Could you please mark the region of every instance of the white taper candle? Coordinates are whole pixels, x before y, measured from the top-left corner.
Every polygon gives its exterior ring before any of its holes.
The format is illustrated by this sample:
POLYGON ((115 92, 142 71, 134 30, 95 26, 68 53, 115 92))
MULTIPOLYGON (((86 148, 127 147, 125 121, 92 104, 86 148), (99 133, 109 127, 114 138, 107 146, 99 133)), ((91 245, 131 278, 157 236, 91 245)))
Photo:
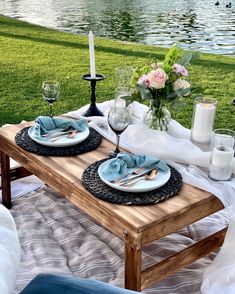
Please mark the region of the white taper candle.
POLYGON ((91 78, 95 78, 96 77, 95 64, 94 46, 94 36, 91 30, 89 33, 89 45, 90 61, 90 70, 91 78))

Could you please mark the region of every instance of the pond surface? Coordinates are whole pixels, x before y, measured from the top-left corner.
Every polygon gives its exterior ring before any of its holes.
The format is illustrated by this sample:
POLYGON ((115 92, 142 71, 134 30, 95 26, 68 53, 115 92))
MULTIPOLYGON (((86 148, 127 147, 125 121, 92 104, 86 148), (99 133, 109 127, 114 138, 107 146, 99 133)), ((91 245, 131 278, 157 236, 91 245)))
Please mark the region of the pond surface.
POLYGON ((0 0, 0 13, 9 16, 21 19, 29 22, 64 31, 80 34, 88 34, 89 30, 93 31, 94 35, 99 36, 128 41, 161 46, 168 47, 177 42, 181 48, 196 50, 211 53, 235 55, 235 0, 219 0, 220 6, 215 6, 216 0, 108 0, 42 0, 38 1, 32 0, 0 0), (225 7, 230 1, 232 5, 231 9, 225 7))

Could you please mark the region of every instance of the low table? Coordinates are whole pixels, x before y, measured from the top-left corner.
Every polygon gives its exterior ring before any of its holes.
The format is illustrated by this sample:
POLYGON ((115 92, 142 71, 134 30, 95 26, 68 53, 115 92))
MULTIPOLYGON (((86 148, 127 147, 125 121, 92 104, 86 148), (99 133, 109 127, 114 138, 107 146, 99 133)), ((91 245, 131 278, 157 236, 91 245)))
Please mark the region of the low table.
POLYGON ((84 188, 81 182, 82 175, 85 168, 92 163, 107 157, 109 151, 114 149, 114 145, 104 138, 100 147, 93 151, 72 157, 57 157, 41 156, 30 153, 20 148, 15 142, 15 136, 22 128, 31 124, 21 124, 0 129, 0 142, 3 202, 9 209, 11 206, 11 197, 10 182, 12 173, 15 177, 20 177, 33 174, 62 194, 70 201, 89 215, 107 229, 124 241, 125 245, 125 288, 140 291, 163 279, 176 271, 215 250, 221 246, 226 232, 226 228, 219 231, 173 255, 143 270, 141 268, 141 255, 143 246, 163 237, 216 212, 224 208, 222 203, 212 194, 199 189, 187 184, 183 184, 182 188, 177 195, 165 201, 158 204, 145 206, 126 206, 113 204, 97 199, 84 188), (9 156, 22 165, 20 169, 14 171, 10 171, 9 164, 9 156))

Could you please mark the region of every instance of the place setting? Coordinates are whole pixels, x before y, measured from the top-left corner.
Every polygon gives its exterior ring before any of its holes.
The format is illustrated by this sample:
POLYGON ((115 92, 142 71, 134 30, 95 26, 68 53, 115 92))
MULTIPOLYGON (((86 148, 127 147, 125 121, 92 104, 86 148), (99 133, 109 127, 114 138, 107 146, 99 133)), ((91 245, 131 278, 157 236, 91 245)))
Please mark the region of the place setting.
POLYGON ((71 156, 81 154, 95 149, 100 145, 102 138, 100 134, 95 130, 89 127, 87 120, 82 117, 74 119, 63 117, 53 117, 53 103, 58 99, 60 92, 60 86, 58 81, 44 81, 42 84, 42 91, 43 97, 48 104, 49 110, 49 116, 39 116, 36 118, 33 126, 23 128, 20 132, 16 134, 15 140, 18 146, 19 146, 25 150, 39 155, 58 156, 71 156))
POLYGON ((174 168, 168 165, 163 161, 155 157, 144 155, 135 155, 127 153, 118 153, 115 158, 107 158, 96 162, 90 165, 84 172, 82 178, 82 182, 86 189, 98 198, 112 203, 126 205, 143 205, 154 204, 165 200, 177 194, 182 185, 182 178, 179 172, 174 168))

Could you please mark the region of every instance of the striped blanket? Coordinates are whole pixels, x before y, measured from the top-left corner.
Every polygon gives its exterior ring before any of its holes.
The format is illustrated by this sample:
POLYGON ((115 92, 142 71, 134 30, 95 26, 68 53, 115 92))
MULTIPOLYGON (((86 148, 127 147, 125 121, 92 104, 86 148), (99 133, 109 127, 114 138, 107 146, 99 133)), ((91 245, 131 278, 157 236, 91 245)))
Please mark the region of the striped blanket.
MULTIPOLYGON (((21 262, 16 286, 13 294, 19 293, 27 284, 31 279, 39 273, 58 273, 95 279, 123 287, 124 275, 124 246, 123 241, 113 235, 108 231, 96 223, 89 216, 82 212, 67 200, 50 188, 45 186, 40 189, 29 193, 20 198, 14 200, 11 212, 15 220, 18 231, 21 247, 21 262)), ((168 256, 192 244, 197 240, 216 230, 223 228, 227 223, 228 218, 225 212, 221 212, 205 219, 178 232, 161 239, 146 246, 143 252, 143 267, 168 256)), ((181 293, 189 293, 193 294, 200 293, 202 274, 217 254, 212 252, 211 254, 201 259, 164 280, 145 290, 144 293, 181 293)))

